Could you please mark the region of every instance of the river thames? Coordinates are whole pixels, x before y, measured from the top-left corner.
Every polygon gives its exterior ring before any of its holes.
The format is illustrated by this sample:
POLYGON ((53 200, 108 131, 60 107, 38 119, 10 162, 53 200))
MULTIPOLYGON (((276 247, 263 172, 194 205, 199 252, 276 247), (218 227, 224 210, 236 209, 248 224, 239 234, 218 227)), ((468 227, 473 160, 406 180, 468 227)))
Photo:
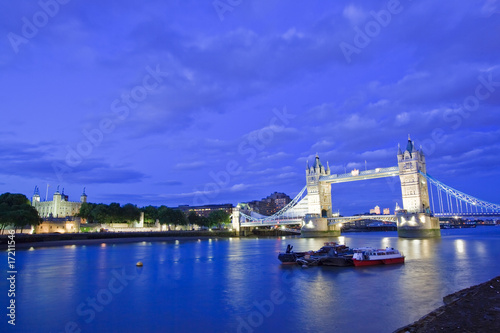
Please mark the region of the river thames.
MULTIPOLYGON (((418 319, 441 305, 443 296, 500 275, 500 227, 478 227, 474 229, 443 230, 441 239, 399 239, 396 232, 349 233, 337 238, 248 238, 176 240, 154 242, 110 243, 17 249, 16 254, 16 327, 7 324, 8 286, 5 277, 0 284, 3 296, 1 332, 176 332, 391 332, 418 319), (397 248, 406 255, 406 264, 400 265, 361 267, 316 267, 282 266, 277 258, 278 252, 286 249, 287 244, 292 244, 295 251, 318 250, 325 241, 336 241, 352 247, 370 246, 383 248, 387 246, 397 248), (141 268, 135 267, 138 260, 145 265, 141 268)), ((7 254, 3 252, 0 259, 7 272, 7 254)))

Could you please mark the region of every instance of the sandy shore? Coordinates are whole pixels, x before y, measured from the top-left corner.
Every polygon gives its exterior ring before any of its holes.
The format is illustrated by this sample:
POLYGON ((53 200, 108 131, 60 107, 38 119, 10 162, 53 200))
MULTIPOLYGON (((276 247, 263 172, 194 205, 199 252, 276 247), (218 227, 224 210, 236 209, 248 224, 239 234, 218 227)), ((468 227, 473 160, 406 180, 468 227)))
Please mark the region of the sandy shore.
POLYGON ((443 301, 445 305, 433 311, 414 323, 394 331, 394 333, 415 333, 454 332, 483 332, 487 333, 492 332, 500 332, 500 275, 489 281, 457 292, 444 297, 443 301))

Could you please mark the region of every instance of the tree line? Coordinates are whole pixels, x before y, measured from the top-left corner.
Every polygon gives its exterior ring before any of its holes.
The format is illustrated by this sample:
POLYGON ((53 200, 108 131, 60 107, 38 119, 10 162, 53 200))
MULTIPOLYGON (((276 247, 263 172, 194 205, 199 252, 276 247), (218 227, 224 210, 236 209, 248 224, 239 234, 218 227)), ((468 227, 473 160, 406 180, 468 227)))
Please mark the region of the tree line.
POLYGON ((170 208, 163 205, 159 207, 153 206, 148 206, 139 208, 132 204, 128 204, 121 206, 117 203, 105 204, 83 203, 77 216, 85 219, 90 223, 96 222, 108 224, 111 223, 130 223, 139 220, 141 212, 144 212, 144 222, 150 224, 158 222, 162 225, 184 226, 191 225, 196 225, 204 227, 222 226, 222 225, 230 222, 230 215, 223 210, 212 211, 208 217, 199 216, 194 211, 190 211, 187 217, 184 212, 178 209, 170 208))
POLYGON ((198 215, 194 211, 190 211, 187 216, 180 210, 167 207, 163 205, 159 207, 149 206, 141 208, 145 215, 145 222, 154 223, 157 219, 160 224, 165 224, 177 226, 180 225, 197 225, 201 227, 207 227, 209 228, 215 226, 221 227, 225 224, 230 223, 230 214, 223 210, 222 209, 213 211, 206 217, 198 215))
MULTIPOLYGON (((129 203, 122 206, 118 203, 105 204, 101 203, 97 204, 84 202, 81 206, 79 213, 75 216, 83 218, 89 223, 101 223, 105 224, 114 223, 131 223, 139 220, 142 211, 145 214, 145 223, 154 223, 157 221, 163 225, 183 226, 190 225, 197 225, 201 227, 212 227, 217 226, 221 227, 225 224, 230 223, 230 214, 223 210, 216 210, 211 212, 208 217, 199 216, 194 211, 190 211, 187 216, 182 210, 167 207, 163 205, 159 207, 149 206, 139 208, 135 205, 129 203)), ((14 226, 16 230, 22 229, 27 226, 35 226, 43 221, 36 210, 25 195, 19 194, 3 193, 0 197, 0 231, 2 232, 8 226, 14 226)))
POLYGON ((22 194, 13 194, 8 192, 0 195, 0 228, 2 235, 4 230, 8 226, 13 226, 15 230, 19 229, 23 230, 26 226, 35 226, 42 222, 42 221, 36 209, 31 204, 28 198, 22 194))
POLYGON ((114 223, 131 223, 139 220, 141 212, 135 205, 129 203, 122 206, 118 203, 112 203, 108 205, 103 203, 97 204, 84 202, 86 203, 82 203, 79 213, 75 216, 83 218, 89 223, 95 223, 97 222, 105 224, 114 223))

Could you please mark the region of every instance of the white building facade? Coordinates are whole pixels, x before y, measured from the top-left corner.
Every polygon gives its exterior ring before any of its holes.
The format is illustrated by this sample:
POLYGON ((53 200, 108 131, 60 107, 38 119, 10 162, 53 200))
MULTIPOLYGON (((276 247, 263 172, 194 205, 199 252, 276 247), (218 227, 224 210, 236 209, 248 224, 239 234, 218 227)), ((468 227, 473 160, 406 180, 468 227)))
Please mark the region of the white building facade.
POLYGON ((87 196, 84 189, 79 202, 73 202, 68 200, 68 196, 64 194, 64 190, 60 194, 59 189, 54 193, 52 201, 41 201, 38 187, 35 187, 35 191, 32 200, 32 205, 38 212, 41 218, 59 218, 72 217, 79 213, 82 203, 87 202, 87 196))

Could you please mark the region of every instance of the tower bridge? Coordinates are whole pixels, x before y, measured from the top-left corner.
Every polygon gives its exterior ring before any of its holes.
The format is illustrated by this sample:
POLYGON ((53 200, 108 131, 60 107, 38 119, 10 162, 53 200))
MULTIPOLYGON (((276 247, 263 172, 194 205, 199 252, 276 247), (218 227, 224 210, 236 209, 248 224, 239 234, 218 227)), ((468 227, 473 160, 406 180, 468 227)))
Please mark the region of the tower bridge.
POLYGON ((317 154, 313 166, 306 165, 306 185, 288 205, 272 216, 263 216, 253 212, 246 204, 239 204, 233 211, 232 220, 234 229, 264 226, 289 225, 300 225, 302 237, 311 237, 333 235, 340 235, 341 223, 362 219, 373 219, 397 222, 398 236, 403 237, 416 237, 420 238, 440 236, 439 216, 500 216, 500 205, 494 204, 481 200, 452 188, 431 177, 427 172, 425 155, 421 147, 417 149, 409 136, 404 152, 398 144, 397 158, 398 166, 361 171, 355 169, 348 173, 340 174, 332 174, 329 165, 325 168, 317 154), (331 184, 389 177, 399 176, 401 183, 403 209, 396 211, 394 215, 375 215, 344 217, 336 216, 332 213, 331 184))

